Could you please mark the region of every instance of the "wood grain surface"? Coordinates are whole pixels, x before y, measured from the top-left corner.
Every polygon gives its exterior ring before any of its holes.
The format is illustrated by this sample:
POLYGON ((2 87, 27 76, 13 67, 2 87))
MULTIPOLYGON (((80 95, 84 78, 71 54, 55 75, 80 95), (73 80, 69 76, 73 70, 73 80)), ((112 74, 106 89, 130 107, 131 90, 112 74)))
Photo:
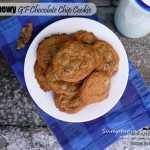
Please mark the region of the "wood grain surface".
MULTIPOLYGON (((26 142, 24 149, 29 149, 36 148, 40 148, 41 143, 43 149, 57 150, 61 148, 52 133, 47 127, 45 123, 35 108, 34 104, 32 102, 24 91, 5 59, 0 51, 0 149, 3 142, 3 148, 7 147, 7 148, 12 150, 19 142, 26 142), (47 139, 52 139, 53 142, 44 144, 47 139), (45 135, 46 139, 45 138, 41 138, 41 135, 45 135), (17 141, 12 142, 13 137, 17 141)), ((131 39, 123 36, 119 33, 115 27, 113 19, 115 10, 119 0, 89 0, 97 6, 97 14, 101 19, 104 23, 107 26, 117 35, 123 44, 127 53, 128 57, 130 58, 141 74, 150 89, 150 34, 142 38, 136 39, 131 39)), ((129 143, 129 139, 125 138, 110 146, 107 150, 137 149, 135 150, 141 149, 141 147, 137 147, 130 142, 129 143)), ((0 0, 0 2, 16 2, 18 1, 12 0, 0 0)), ((131 141, 136 138, 129 134, 131 141)), ((28 2, 32 0, 22 0, 18 2, 28 2)), ((0 17, 0 21, 5 19, 8 17, 0 17)), ((149 149, 150 147, 142 147, 144 149, 149 149)), ((144 135, 143 139, 147 140, 144 135)), ((135 137, 138 139, 138 136, 135 137)))

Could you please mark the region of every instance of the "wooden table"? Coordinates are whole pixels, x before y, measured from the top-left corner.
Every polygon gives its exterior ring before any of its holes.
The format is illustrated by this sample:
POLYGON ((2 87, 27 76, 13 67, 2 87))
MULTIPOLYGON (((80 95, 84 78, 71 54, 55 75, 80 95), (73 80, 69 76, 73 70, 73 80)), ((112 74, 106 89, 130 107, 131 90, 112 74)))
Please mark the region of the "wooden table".
MULTIPOLYGON (((47 149, 61 149, 55 138, 35 108, 32 102, 24 91, 20 84, 17 80, 14 74, 4 58, 0 51, 0 148, 4 147, 6 144, 8 148, 12 149, 17 147, 19 149, 23 148, 24 149, 36 148, 47 149)), ((97 5, 97 15, 101 18, 105 25, 109 27, 119 38, 122 42, 126 50, 128 56, 133 62, 143 77, 148 86, 150 87, 150 34, 142 38, 138 39, 133 39, 127 38, 121 35, 116 29, 113 21, 115 8, 118 2, 117 0, 90 0, 97 5)), ((112 150, 117 149, 123 150, 121 149, 137 149, 137 145, 133 143, 136 139, 138 143, 141 139, 138 134, 136 135, 130 135, 126 137, 115 143, 106 149, 112 150)), ((142 137, 142 141, 148 140, 144 134, 140 134, 142 137)), ((138 148, 146 148, 150 149, 150 145, 143 147, 139 144, 138 148)), ((0 17, 1 21, 7 17, 0 17)), ((4 2, 4 0, 0 0, 0 2, 4 2)), ((139 133, 143 133, 142 129, 139 133)))

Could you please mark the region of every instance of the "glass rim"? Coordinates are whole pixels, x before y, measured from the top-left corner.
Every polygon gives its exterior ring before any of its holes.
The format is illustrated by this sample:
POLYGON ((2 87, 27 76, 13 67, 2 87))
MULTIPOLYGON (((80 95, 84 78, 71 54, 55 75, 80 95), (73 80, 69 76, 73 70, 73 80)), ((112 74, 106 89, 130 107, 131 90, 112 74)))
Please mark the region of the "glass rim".
POLYGON ((147 11, 150 12, 150 6, 146 4, 141 0, 135 0, 139 6, 140 6, 147 11))

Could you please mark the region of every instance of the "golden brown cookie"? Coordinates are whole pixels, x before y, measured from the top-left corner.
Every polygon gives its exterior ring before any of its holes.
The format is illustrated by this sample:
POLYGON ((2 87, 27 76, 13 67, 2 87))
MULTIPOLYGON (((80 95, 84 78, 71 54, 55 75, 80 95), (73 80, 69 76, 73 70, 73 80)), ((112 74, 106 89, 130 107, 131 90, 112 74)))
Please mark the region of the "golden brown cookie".
POLYGON ((69 96, 64 94, 62 94, 54 93, 54 99, 56 107, 61 111, 64 112, 71 114, 76 113, 82 109, 84 106, 85 108, 85 104, 81 99, 80 95, 69 96))
POLYGON ((103 69, 101 66, 97 66, 95 69, 95 70, 100 71, 102 71, 108 75, 112 77, 113 76, 117 73, 118 69, 119 61, 119 56, 112 46, 108 43, 104 41, 100 40, 97 40, 93 45, 93 47, 97 49, 99 51, 99 55, 102 55, 103 57, 103 69))
POLYGON ((44 39, 45 40, 41 41, 38 47, 37 52, 37 58, 38 62, 43 69, 46 69, 49 65, 50 64, 51 64, 52 59, 57 52, 57 50, 58 52, 63 43, 66 42, 70 40, 70 37, 66 34, 62 34, 60 35, 53 35, 44 39))
POLYGON ((42 81, 37 78, 37 81, 40 86, 41 89, 45 92, 49 92, 51 90, 51 86, 50 88, 49 85, 44 81, 42 81))
POLYGON ((32 23, 28 23, 25 27, 24 26, 20 34, 19 38, 17 42, 17 47, 16 48, 17 50, 20 49, 24 48, 31 38, 33 29, 33 27, 32 23))
POLYGON ((40 85, 41 89, 42 89, 46 92, 51 90, 51 88, 47 83, 45 75, 46 75, 46 70, 45 70, 42 68, 40 66, 36 60, 34 67, 34 70, 35 76, 39 85, 40 85))
POLYGON ((70 82, 77 82, 85 78, 86 76, 92 72, 95 66, 95 59, 93 51, 86 45, 81 43, 75 42, 67 42, 64 47, 62 47, 58 53, 55 56, 52 62, 55 71, 62 80, 70 82))
POLYGON ((103 74, 99 72, 92 72, 84 81, 80 91, 81 97, 83 101, 84 101, 86 105, 89 104, 93 103, 98 102, 108 97, 110 89, 111 82, 109 77, 104 74, 103 74))
POLYGON ((95 70, 102 70, 103 68, 104 63, 103 60, 103 56, 99 50, 97 48, 93 47, 91 49, 93 50, 95 58, 95 70))
POLYGON ((55 72, 52 66, 49 66, 47 69, 46 75, 46 79, 48 84, 52 89, 54 92, 59 93, 63 93, 69 95, 75 95, 78 91, 79 87, 79 83, 68 82, 61 80, 55 72))
POLYGON ((95 35, 91 32, 88 32, 84 30, 79 30, 81 31, 78 31, 72 34, 71 35, 75 37, 77 41, 84 43, 90 44, 94 43, 97 39, 95 35))

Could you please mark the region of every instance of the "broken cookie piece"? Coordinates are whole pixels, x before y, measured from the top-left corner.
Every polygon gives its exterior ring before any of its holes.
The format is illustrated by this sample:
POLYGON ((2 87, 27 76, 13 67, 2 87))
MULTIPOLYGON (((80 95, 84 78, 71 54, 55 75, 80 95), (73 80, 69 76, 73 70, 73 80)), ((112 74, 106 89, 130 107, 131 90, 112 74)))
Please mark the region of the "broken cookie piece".
POLYGON ((19 38, 17 42, 17 48, 16 49, 18 50, 24 48, 27 43, 28 43, 31 38, 33 29, 33 27, 32 23, 28 23, 22 30, 19 38))

